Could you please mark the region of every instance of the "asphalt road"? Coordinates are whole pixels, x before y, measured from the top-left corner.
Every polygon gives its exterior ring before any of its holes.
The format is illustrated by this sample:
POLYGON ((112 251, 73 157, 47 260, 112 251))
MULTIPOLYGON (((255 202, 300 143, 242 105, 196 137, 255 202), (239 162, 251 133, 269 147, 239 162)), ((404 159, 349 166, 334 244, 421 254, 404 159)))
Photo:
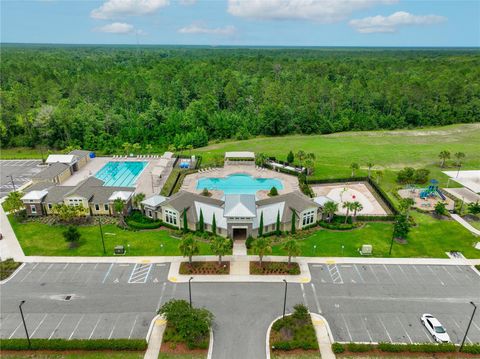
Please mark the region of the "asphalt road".
MULTIPOLYGON (((322 313, 329 321, 335 340, 369 342, 389 341, 394 342, 427 342, 433 341, 419 322, 421 314, 428 312, 436 316, 445 326, 454 342, 460 342, 473 309, 468 301, 480 299, 480 277, 471 268, 457 266, 311 265, 312 283, 288 285, 287 313, 298 303, 306 303, 312 312, 322 313)), ((168 264, 28 264, 12 279, 1 287, 1 311, 0 322, 2 338, 24 337, 17 304, 26 299, 24 309, 30 334, 35 338, 145 338, 150 323, 160 305, 172 298, 188 299, 188 285, 167 282, 168 264), (65 300, 68 295, 73 297, 69 300, 65 300)), ((214 330, 214 358, 263 358, 265 354, 265 336, 269 323, 282 314, 284 283, 192 283, 192 300, 194 305, 208 308, 215 315, 214 330)), ((480 315, 476 315, 467 342, 480 342, 480 315)))
POLYGON ((0 160, 0 198, 6 196, 9 192, 13 191, 14 187, 17 189, 22 185, 30 180, 32 176, 40 172, 44 168, 37 166, 42 162, 39 160, 0 160), (12 180, 11 175, 13 178, 13 184, 12 180))

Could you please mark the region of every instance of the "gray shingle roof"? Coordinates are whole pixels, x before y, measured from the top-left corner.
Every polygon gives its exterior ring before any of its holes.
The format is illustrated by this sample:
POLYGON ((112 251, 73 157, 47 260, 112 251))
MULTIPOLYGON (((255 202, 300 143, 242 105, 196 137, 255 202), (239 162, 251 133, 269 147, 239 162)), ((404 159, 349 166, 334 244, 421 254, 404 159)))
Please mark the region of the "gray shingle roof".
POLYGON ((187 209, 187 220, 190 222, 197 222, 197 217, 194 204, 195 201, 206 203, 222 207, 224 203, 222 200, 212 198, 185 191, 178 192, 161 204, 163 206, 169 206, 173 208, 177 211, 182 215, 184 210, 187 209))
POLYGON ((53 180, 54 178, 62 173, 69 168, 69 166, 63 163, 54 163, 45 168, 45 169, 34 176, 33 179, 42 180, 53 180))
POLYGON ((54 186, 47 189, 48 193, 44 200, 45 203, 58 203, 63 202, 64 198, 65 195, 75 187, 72 186, 54 186))
POLYGON ((292 209, 298 214, 309 208, 313 208, 314 207, 318 208, 322 207, 311 199, 300 192, 296 191, 282 195, 276 196, 261 200, 257 201, 257 206, 264 206, 270 204, 281 202, 285 202, 285 209, 282 216, 281 221, 286 222, 290 221, 292 216, 292 209))
POLYGON ((91 151, 85 150, 74 150, 69 153, 71 155, 75 155, 79 158, 88 157, 90 155, 91 151))

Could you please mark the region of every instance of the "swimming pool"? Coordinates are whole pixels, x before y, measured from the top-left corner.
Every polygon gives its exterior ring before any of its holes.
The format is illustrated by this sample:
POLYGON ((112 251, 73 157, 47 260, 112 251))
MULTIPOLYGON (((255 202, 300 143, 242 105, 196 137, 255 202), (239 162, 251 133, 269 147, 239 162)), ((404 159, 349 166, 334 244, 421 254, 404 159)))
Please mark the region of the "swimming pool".
POLYGON ((278 190, 283 190, 283 184, 281 180, 274 178, 255 178, 249 175, 243 174, 234 174, 223 178, 202 178, 197 181, 197 190, 202 190, 206 188, 209 190, 220 190, 227 194, 254 194, 260 190, 270 190, 273 186, 278 190))
POLYGON ((148 162, 132 161, 127 162, 109 162, 104 165, 94 176, 99 179, 104 181, 104 186, 115 186, 130 187, 134 185, 138 177, 146 166, 147 166, 148 162))

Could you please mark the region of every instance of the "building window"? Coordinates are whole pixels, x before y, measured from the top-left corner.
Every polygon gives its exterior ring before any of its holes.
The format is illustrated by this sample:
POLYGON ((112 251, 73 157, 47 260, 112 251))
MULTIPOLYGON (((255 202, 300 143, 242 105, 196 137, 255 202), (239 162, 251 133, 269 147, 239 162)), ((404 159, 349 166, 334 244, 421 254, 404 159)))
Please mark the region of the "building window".
POLYGON ((315 210, 310 210, 312 211, 305 212, 303 215, 302 225, 304 226, 309 225, 314 223, 314 220, 315 210))
POLYGON ((98 205, 100 204, 95 204, 95 210, 98 211, 99 211, 100 206, 98 205))
POLYGON ((36 214, 37 213, 36 206, 35 205, 31 205, 30 208, 31 208, 31 212, 32 214, 36 214))
POLYGON ((173 225, 177 225, 177 214, 171 210, 165 209, 165 219, 166 223, 173 224, 173 225))
POLYGON ((107 211, 109 210, 109 205, 108 204, 104 204, 104 208, 106 212, 107 211))
POLYGON ((47 207, 48 205, 48 209, 52 209, 52 204, 50 203, 48 203, 47 207))
POLYGON ((150 210, 148 210, 148 217, 152 218, 152 211, 150 210))

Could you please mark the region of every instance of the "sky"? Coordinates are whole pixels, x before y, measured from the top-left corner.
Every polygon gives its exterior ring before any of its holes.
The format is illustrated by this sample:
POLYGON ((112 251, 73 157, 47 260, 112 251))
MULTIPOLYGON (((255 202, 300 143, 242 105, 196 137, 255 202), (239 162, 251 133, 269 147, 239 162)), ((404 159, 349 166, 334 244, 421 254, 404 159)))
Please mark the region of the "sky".
POLYGON ((281 0, 48 0, 0 0, 1 12, 0 39, 2 43, 120 44, 190 45, 275 46, 329 46, 480 47, 480 0, 281 0))

